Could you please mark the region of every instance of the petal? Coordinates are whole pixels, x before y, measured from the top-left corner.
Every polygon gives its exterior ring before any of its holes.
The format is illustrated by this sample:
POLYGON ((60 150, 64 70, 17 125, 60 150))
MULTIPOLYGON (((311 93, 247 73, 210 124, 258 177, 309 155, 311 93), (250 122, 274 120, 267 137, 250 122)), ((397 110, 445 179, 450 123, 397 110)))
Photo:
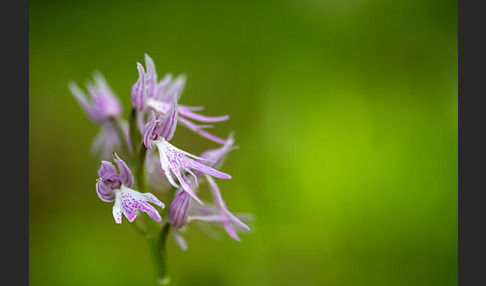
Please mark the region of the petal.
POLYGON ((202 127, 181 116, 178 121, 178 122, 197 134, 219 144, 224 144, 225 140, 209 133, 202 129, 202 127))
POLYGON ((179 110, 182 106, 183 108, 184 109, 190 111, 200 111, 204 110, 204 106, 191 106, 179 105, 179 110))
POLYGON ((178 168, 174 166, 170 166, 171 169, 174 174, 177 178, 180 183, 183 190, 187 192, 191 197, 195 199, 198 203, 203 204, 203 203, 197 196, 185 179, 182 174, 181 174, 179 169, 176 169, 178 168))
POLYGON ((116 195, 121 198, 122 204, 123 212, 129 221, 132 222, 136 218, 138 211, 142 211, 147 213, 152 219, 158 222, 161 222, 161 217, 157 210, 147 202, 153 203, 162 208, 166 206, 151 193, 141 193, 122 185, 120 191, 116 195))
POLYGON ((192 176, 194 181, 195 187, 198 187, 198 181, 197 177, 189 168, 185 167, 182 168, 192 176))
POLYGON ((152 119, 149 120, 145 125, 142 132, 143 142, 145 146, 149 149, 153 148, 151 143, 153 140, 151 139, 152 135, 157 123, 156 122, 156 118, 154 113, 152 113, 152 119))
MULTIPOLYGON (((249 227, 238 219, 238 218, 231 214, 228 209, 222 198, 219 188, 213 178, 206 175, 206 178, 209 184, 211 193, 214 203, 220 211, 220 216, 227 218, 225 221, 229 222, 230 221, 234 223, 245 230, 249 230, 249 227)), ((234 232, 234 230, 231 225, 231 223, 228 227, 227 223, 224 223, 225 228, 231 236, 230 232, 234 232)))
POLYGON ((96 86, 99 93, 105 96, 114 97, 114 93, 113 91, 104 77, 101 72, 97 71, 94 71, 93 74, 93 78, 96 86))
POLYGON ((189 216, 188 217, 188 222, 194 221, 198 220, 198 221, 217 222, 222 222, 223 220, 221 216, 217 215, 191 215, 189 216))
POLYGON ((177 229, 173 229, 172 233, 173 235, 174 240, 179 247, 184 251, 187 251, 188 247, 188 246, 184 238, 182 237, 177 229))
POLYGON ((112 209, 114 219, 116 223, 121 224, 122 222, 122 207, 121 198, 118 196, 116 196, 115 199, 115 203, 113 206, 113 211, 112 209))
MULTIPOLYGON (((209 133, 203 129, 213 127, 213 125, 199 125, 192 122, 185 117, 184 116, 188 114, 188 110, 193 107, 189 107, 185 106, 182 110, 178 104, 178 112, 181 116, 178 117, 178 122, 192 131, 210 140, 220 144, 224 144, 225 140, 209 133)), ((169 106, 167 102, 158 100, 148 99, 146 105, 158 113, 164 113, 168 112, 169 106)), ((215 122, 224 120, 228 119, 224 115, 223 117, 213 118, 206 117, 204 118, 198 118, 206 122, 215 122)), ((193 117, 200 116, 194 113, 190 113, 189 116, 193 117)), ((195 109, 200 109, 199 107, 195 107, 195 109)))
POLYGON ((96 192, 100 199, 103 201, 107 202, 111 202, 115 200, 115 194, 113 190, 105 185, 102 180, 103 179, 98 179, 96 183, 96 192))
POLYGON ((142 193, 136 192, 141 196, 140 200, 142 200, 142 199, 146 201, 154 204, 158 206, 163 209, 165 208, 165 204, 160 201, 156 196, 151 193, 142 193))
POLYGON ((171 85, 167 88, 166 92, 162 95, 162 101, 169 102, 171 102, 173 99, 178 100, 180 97, 184 89, 185 85, 186 79, 185 75, 179 75, 179 76, 175 78, 171 85))
POLYGON ((179 184, 176 183, 172 175, 171 169, 170 168, 166 168, 168 169, 164 170, 164 173, 170 184, 175 187, 178 188, 180 187, 179 184))
POLYGON ((173 200, 170 205, 169 210, 168 217, 169 221, 174 227, 179 228, 186 224, 187 220, 189 205, 191 197, 188 193, 184 191, 180 191, 173 200))
POLYGON ((229 119, 229 115, 211 117, 202 115, 192 112, 190 108, 186 106, 180 105, 179 104, 178 110, 180 114, 188 118, 203 122, 218 122, 225 121, 229 119))
POLYGON ((118 167, 119 171, 120 178, 123 184, 127 186, 127 187, 131 187, 133 184, 133 175, 127 164, 114 152, 113 155, 114 160, 118 167))
POLYGON ((101 123, 101 119, 97 116, 95 108, 90 104, 85 93, 82 91, 74 81, 69 81, 68 86, 71 92, 80 105, 83 110, 90 119, 97 123, 101 123))
POLYGON ((156 96, 154 97, 153 98, 157 100, 162 100, 163 96, 164 90, 168 85, 170 82, 172 78, 172 74, 168 73, 167 73, 162 80, 158 83, 157 87, 156 96))
MULTIPOLYGON (((155 154, 156 150, 155 148, 153 149, 148 149, 146 153, 146 168, 149 182, 150 186, 156 190, 161 191, 168 190, 170 186, 170 183, 167 178, 164 174, 164 170, 162 169, 160 161, 159 156, 155 154)), ((176 188, 179 187, 176 183, 176 188)))
POLYGON ((190 214, 190 216, 205 216, 203 217, 212 216, 220 213, 219 212, 213 205, 206 204, 204 205, 197 204, 191 202, 190 209, 189 208, 190 214))
POLYGON ((124 199, 122 202, 122 211, 125 216, 130 223, 134 221, 137 216, 137 214, 136 209, 131 208, 126 206, 127 205, 123 204, 127 202, 124 199))
POLYGON ((131 101, 134 108, 140 111, 144 110, 145 106, 146 96, 146 88, 145 84, 146 80, 145 75, 145 71, 143 67, 140 63, 137 63, 137 67, 139 74, 139 78, 136 83, 132 86, 131 91, 131 101))
POLYGON ((105 79, 99 72, 95 72, 93 76, 95 82, 89 81, 86 82, 86 86, 88 90, 94 105, 94 115, 100 123, 110 117, 117 117, 121 115, 122 111, 122 107, 117 97, 109 86, 105 79))
POLYGON ((117 197, 120 197, 121 201, 122 211, 125 216, 129 222, 133 222, 137 215, 138 202, 136 201, 135 200, 131 194, 124 189, 123 190, 116 193, 117 197))
POLYGON ((98 170, 98 176, 104 180, 118 178, 118 173, 116 169, 112 163, 107 161, 102 161, 101 164, 100 168, 98 170))
POLYGON ((166 141, 162 141, 164 142, 158 142, 157 147, 159 155, 160 165, 165 175, 165 176, 171 185, 177 188, 180 186, 175 182, 175 180, 171 172, 170 164, 170 160, 169 155, 170 157, 170 151, 167 147, 166 141))
POLYGON ((138 210, 145 212, 151 218, 155 221, 157 222, 161 222, 162 220, 161 216, 160 215, 156 209, 154 207, 143 201, 140 201, 138 205, 138 210))
POLYGON ((191 159, 187 157, 189 156, 203 160, 203 159, 179 149, 166 141, 161 141, 157 143, 162 167, 166 171, 170 165, 170 167, 176 176, 178 176, 177 174, 181 168, 186 170, 189 168, 194 169, 207 174, 220 178, 226 179, 230 179, 232 177, 230 175, 219 171, 215 169, 191 159))
POLYGON ((237 241, 241 241, 233 227, 229 221, 224 221, 223 224, 224 228, 230 237, 237 241))
POLYGON ((212 149, 206 151, 201 154, 200 157, 210 161, 212 162, 208 165, 214 168, 219 169, 222 165, 229 152, 234 149, 236 149, 239 147, 232 144, 234 144, 234 134, 235 133, 231 132, 228 137, 224 144, 220 148, 212 149))
POLYGON ((148 54, 144 54, 145 58, 145 63, 147 68, 146 79, 147 82, 152 88, 156 86, 157 80, 157 76, 154 63, 152 59, 148 54))
POLYGON ((93 104, 94 102, 94 109, 100 122, 104 121, 108 118, 115 117, 119 117, 122 112, 122 108, 120 103, 116 97, 112 95, 108 95, 100 93, 97 91, 91 93, 93 104))
POLYGON ((249 231, 250 229, 249 227, 238 218, 235 216, 226 208, 225 211, 226 214, 231 221, 239 227, 245 230, 249 231))
POLYGON ((168 111, 170 107, 170 103, 163 102, 163 101, 151 98, 147 99, 147 108, 153 111, 157 114, 164 114, 168 111))
POLYGON ((157 134, 162 137, 167 141, 171 140, 175 132, 177 125, 178 114, 177 109, 177 102, 175 98, 171 103, 171 106, 164 116, 161 119, 159 125, 160 126, 157 131, 157 134))
POLYGON ((217 170, 208 166, 188 158, 188 163, 187 165, 191 168, 199 171, 212 176, 215 177, 223 179, 232 179, 231 175, 225 173, 217 170))

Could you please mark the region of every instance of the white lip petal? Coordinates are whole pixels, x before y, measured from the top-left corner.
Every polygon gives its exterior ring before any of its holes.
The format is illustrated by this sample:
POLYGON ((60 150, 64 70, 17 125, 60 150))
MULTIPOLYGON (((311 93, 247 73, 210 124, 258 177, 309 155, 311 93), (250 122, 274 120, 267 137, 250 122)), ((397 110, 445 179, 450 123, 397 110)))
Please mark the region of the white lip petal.
POLYGON ((115 191, 115 203, 113 207, 113 215, 117 224, 122 222, 121 214, 123 213, 129 222, 133 222, 140 212, 141 211, 147 213, 154 221, 160 222, 162 219, 160 215, 156 209, 147 202, 149 202, 154 204, 162 208, 166 206, 151 193, 141 193, 130 188, 122 184, 121 188, 115 191))
POLYGON ((115 199, 115 204, 114 202, 112 213, 113 211, 113 216, 115 220, 116 223, 121 224, 122 222, 122 209, 121 198, 118 196, 116 196, 115 199))

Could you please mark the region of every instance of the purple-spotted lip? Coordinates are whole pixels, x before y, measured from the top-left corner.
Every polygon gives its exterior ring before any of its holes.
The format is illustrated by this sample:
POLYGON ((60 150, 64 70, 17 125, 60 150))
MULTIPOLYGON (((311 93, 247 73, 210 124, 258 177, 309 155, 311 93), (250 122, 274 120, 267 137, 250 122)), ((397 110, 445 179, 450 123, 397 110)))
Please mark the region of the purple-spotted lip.
POLYGON ((165 205, 151 193, 141 193, 122 185, 121 188, 115 191, 115 203, 113 207, 113 215, 116 223, 120 224, 122 221, 122 214, 127 218, 129 222, 133 222, 138 215, 140 211, 147 213, 148 216, 157 222, 161 222, 162 218, 157 210, 152 205, 148 204, 151 203, 161 208, 165 208, 165 205))
POLYGON ((225 179, 231 179, 231 175, 228 174, 215 169, 205 164, 208 160, 201 158, 179 149, 166 141, 157 141, 156 144, 158 151, 162 169, 170 184, 177 188, 181 187, 185 191, 200 204, 204 203, 198 198, 190 184, 183 173, 185 171, 194 178, 195 184, 197 188, 197 176, 192 170, 218 178, 225 179), (180 184, 180 185, 176 183, 176 179, 180 184), (193 160, 189 157, 195 158, 193 160), (200 160, 199 162, 195 160, 200 160))

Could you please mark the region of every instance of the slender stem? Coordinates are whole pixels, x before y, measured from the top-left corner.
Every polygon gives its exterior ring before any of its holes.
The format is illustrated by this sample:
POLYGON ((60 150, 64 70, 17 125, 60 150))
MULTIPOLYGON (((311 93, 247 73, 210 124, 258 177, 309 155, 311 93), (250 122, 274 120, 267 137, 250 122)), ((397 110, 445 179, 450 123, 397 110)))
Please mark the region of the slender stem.
POLYGON ((166 239, 170 229, 170 224, 166 223, 163 227, 158 236, 148 238, 148 241, 154 264, 156 276, 156 285, 167 285, 170 283, 170 279, 168 275, 167 266, 167 252, 166 243, 167 239, 166 239))
MULTIPOLYGON (((147 238, 147 240, 155 269, 156 279, 156 285, 168 285, 170 282, 167 269, 167 249, 166 244, 167 238, 170 228, 170 223, 165 223, 162 227, 146 215, 145 214, 143 223, 145 227, 145 230, 138 225, 134 225, 135 229, 142 235, 147 238)), ((139 190, 142 191, 146 189, 146 185, 144 171, 145 160, 147 149, 141 142, 141 135, 139 134, 136 122, 137 114, 137 110, 132 108, 129 118, 129 132, 131 147, 134 152, 136 152, 133 159, 135 163, 135 181, 139 190)))
POLYGON ((145 190, 145 181, 144 168, 146 153, 147 149, 144 145, 140 145, 140 149, 138 153, 138 158, 136 162, 135 172, 136 178, 136 182, 140 190, 145 190))
POLYGON ((137 150, 137 149, 141 142, 141 136, 137 127, 136 116, 137 118, 137 110, 133 108, 132 109, 129 118, 129 133, 130 139, 132 146, 132 150, 137 150))

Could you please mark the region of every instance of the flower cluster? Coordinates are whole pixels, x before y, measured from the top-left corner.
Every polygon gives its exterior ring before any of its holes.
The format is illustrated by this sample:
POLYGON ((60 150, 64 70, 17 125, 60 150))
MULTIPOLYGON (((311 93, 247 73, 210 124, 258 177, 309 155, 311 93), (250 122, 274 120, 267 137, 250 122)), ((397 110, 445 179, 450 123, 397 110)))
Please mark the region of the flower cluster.
POLYGON ((101 128, 93 143, 92 149, 102 157, 96 182, 96 193, 102 201, 113 202, 113 216, 116 223, 122 223, 122 213, 131 224, 143 212, 161 227, 171 226, 175 240, 183 250, 188 247, 179 231, 192 221, 205 221, 221 226, 231 238, 240 241, 237 232, 249 231, 249 227, 239 218, 228 210, 215 179, 231 179, 230 175, 221 170, 222 164, 230 151, 236 148, 232 132, 225 140, 206 131, 214 123, 225 121, 229 119, 228 115, 210 117, 198 113, 204 107, 180 105, 179 102, 186 80, 184 75, 174 77, 167 73, 162 79, 158 79, 153 60, 145 53, 145 67, 137 62, 138 78, 130 90, 131 112, 128 121, 122 118, 123 109, 119 100, 100 73, 96 72, 93 77, 94 81, 87 82, 86 87, 88 95, 74 82, 69 82, 69 88, 88 118, 101 128), (207 151, 197 156, 178 148, 171 143, 176 131, 178 124, 221 146, 207 151), (198 195, 199 187, 206 182, 213 202, 204 202, 198 195), (164 189, 160 194, 166 197, 169 206, 167 211, 165 205, 154 193, 164 189), (153 193, 145 191, 149 187, 153 187, 153 193), (114 165, 108 160, 112 157, 114 165))

